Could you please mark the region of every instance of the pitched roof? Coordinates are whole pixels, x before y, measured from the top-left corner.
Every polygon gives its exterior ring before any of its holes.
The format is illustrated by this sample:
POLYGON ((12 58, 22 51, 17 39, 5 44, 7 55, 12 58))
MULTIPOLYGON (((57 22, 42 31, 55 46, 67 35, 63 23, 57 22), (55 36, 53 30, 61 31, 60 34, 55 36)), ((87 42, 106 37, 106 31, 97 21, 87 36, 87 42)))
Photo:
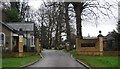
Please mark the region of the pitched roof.
POLYGON ((110 32, 107 36, 106 34, 106 38, 105 36, 106 40, 113 40, 114 38, 110 32))
POLYGON ((34 31, 34 23, 6 23, 13 28, 18 31, 21 29, 24 31, 34 31))
POLYGON ((4 23, 0 21, 0 23, 6 27, 10 30, 14 32, 15 30, 15 29, 11 27, 5 23, 4 23))

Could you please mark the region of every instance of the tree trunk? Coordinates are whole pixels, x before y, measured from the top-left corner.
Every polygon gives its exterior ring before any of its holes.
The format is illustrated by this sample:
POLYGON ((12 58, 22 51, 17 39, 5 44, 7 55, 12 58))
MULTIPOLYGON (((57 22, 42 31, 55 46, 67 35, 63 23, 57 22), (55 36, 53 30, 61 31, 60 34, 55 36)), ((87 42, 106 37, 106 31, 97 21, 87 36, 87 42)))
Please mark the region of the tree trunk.
POLYGON ((58 24, 57 24, 55 37, 55 48, 57 48, 58 44, 58 24))
POLYGON ((74 8, 76 15, 76 24, 77 32, 77 36, 78 36, 82 39, 83 38, 82 35, 82 21, 81 16, 83 9, 83 3, 78 3, 80 2, 76 3, 73 3, 74 8))
POLYGON ((69 41, 70 49, 72 48, 71 45, 71 35, 69 22, 68 9, 68 7, 69 3, 65 3, 65 19, 66 27, 67 39, 68 43, 69 41))

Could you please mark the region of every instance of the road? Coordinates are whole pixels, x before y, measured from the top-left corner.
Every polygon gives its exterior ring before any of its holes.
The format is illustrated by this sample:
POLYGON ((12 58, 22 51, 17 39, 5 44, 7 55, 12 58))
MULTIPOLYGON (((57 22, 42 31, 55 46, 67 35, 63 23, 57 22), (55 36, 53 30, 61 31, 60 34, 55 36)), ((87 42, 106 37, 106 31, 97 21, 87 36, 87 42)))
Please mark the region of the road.
POLYGON ((54 50, 46 50, 42 51, 43 58, 41 60, 34 64, 26 68, 27 69, 35 67, 37 68, 42 67, 58 67, 56 68, 64 67, 62 68, 66 67, 76 69, 76 68, 81 69, 86 69, 84 66, 79 63, 73 58, 72 58, 70 54, 62 51, 54 50))

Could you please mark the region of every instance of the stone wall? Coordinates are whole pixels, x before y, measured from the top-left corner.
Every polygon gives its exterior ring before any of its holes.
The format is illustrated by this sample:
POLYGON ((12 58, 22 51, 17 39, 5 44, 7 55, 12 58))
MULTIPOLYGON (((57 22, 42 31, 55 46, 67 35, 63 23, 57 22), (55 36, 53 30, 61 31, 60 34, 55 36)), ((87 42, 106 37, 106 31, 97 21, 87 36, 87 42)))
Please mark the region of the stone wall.
POLYGON ((78 53, 78 54, 85 55, 103 55, 103 41, 102 37, 99 37, 95 39, 84 39, 76 38, 76 49, 78 53))
POLYGON ((2 26, 2 31, 5 35, 5 46, 3 46, 7 49, 8 46, 8 50, 12 51, 12 40, 13 36, 12 38, 13 32, 6 27, 4 26, 2 26))
POLYGON ((120 51, 104 51, 103 54, 105 56, 120 56, 120 51))

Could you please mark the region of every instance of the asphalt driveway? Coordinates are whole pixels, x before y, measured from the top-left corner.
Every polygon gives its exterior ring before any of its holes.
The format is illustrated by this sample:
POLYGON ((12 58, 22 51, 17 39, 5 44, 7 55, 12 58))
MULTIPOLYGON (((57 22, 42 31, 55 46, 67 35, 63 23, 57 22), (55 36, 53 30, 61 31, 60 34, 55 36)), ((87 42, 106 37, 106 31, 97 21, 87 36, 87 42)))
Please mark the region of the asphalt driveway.
POLYGON ((54 50, 43 50, 42 52, 43 58, 41 60, 34 64, 27 67, 26 69, 33 68, 49 67, 53 67, 62 68, 60 67, 67 69, 64 67, 72 68, 77 69, 75 68, 79 69, 77 68, 82 69, 86 69, 84 66, 79 63, 73 58, 72 58, 70 54, 62 51, 54 50))

